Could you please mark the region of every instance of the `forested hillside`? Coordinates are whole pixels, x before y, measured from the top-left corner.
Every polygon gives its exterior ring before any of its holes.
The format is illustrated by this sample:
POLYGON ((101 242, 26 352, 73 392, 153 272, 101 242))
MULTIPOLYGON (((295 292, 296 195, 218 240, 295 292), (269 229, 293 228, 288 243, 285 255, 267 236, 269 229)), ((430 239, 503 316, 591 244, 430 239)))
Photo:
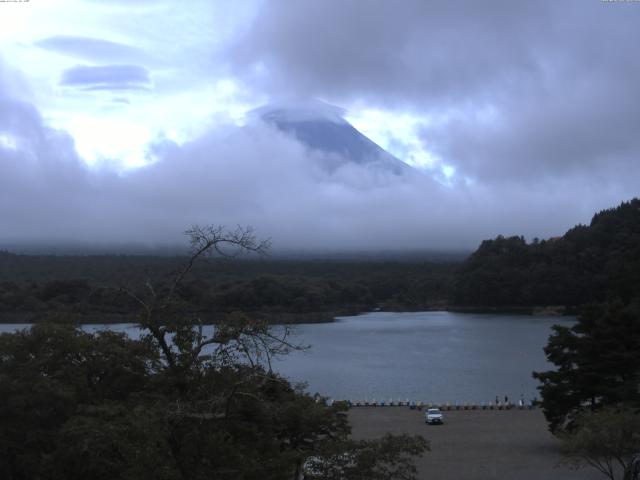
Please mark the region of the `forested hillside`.
MULTIPOLYGON (((588 226, 578 225, 561 237, 528 242, 522 237, 499 237, 483 241, 477 250, 460 264, 450 261, 361 261, 264 259, 202 262, 194 267, 193 276, 182 284, 180 294, 187 309, 206 321, 214 321, 229 312, 242 310, 269 321, 304 322, 329 320, 335 315, 375 309, 408 310, 458 308, 523 308, 554 305, 569 307, 572 312, 582 305, 616 298, 626 303, 640 292, 640 199, 634 199, 617 207, 597 213, 588 226)), ((132 321, 133 300, 119 292, 120 286, 130 289, 143 288, 146 281, 162 282, 184 262, 184 257, 139 256, 131 255, 47 256, 18 255, 0 251, 0 321, 38 321, 59 312, 79 314, 84 322, 132 321)))
POLYGON ((617 207, 596 213, 589 225, 577 225, 561 237, 527 243, 523 237, 498 237, 493 240, 486 240, 460 267, 451 288, 452 303, 459 305, 498 306, 512 305, 517 306, 554 305, 575 306, 617 298, 626 303, 640 292, 640 200, 636 198, 617 207))

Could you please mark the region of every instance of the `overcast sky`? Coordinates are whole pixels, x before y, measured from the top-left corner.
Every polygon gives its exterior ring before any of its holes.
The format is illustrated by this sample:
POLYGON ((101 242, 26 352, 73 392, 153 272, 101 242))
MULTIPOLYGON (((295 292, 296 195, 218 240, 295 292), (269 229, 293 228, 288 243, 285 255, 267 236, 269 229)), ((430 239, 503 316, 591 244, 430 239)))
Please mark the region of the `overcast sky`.
POLYGON ((250 224, 280 248, 385 249, 418 248, 474 248, 482 239, 501 234, 546 237, 559 235, 575 224, 588 222, 595 211, 638 196, 640 181, 640 2, 587 0, 565 1, 290 0, 167 1, 32 0, 28 2, 0 2, 0 243, 33 242, 141 242, 152 244, 181 241, 179 233, 193 223, 250 224), (415 174, 400 178, 353 164, 328 173, 320 168, 319 154, 268 128, 237 129, 246 123, 245 112, 281 97, 316 98, 345 109, 348 121, 371 139, 417 169, 415 174))

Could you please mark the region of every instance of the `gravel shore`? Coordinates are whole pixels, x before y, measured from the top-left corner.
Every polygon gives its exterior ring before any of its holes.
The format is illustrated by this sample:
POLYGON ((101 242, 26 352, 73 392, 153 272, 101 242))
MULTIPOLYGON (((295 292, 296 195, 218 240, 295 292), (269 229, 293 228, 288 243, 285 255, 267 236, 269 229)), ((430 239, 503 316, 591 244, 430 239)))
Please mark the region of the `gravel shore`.
POLYGON ((484 411, 480 410, 456 411, 445 411, 445 424, 433 426, 424 424, 424 411, 412 410, 406 407, 357 407, 350 410, 349 416, 355 438, 373 438, 389 433, 422 434, 431 444, 431 450, 417 461, 420 479, 438 480, 442 479, 489 480, 595 480, 603 478, 596 470, 589 468, 574 470, 565 465, 559 465, 561 458, 558 441, 548 432, 546 423, 541 410, 484 411))

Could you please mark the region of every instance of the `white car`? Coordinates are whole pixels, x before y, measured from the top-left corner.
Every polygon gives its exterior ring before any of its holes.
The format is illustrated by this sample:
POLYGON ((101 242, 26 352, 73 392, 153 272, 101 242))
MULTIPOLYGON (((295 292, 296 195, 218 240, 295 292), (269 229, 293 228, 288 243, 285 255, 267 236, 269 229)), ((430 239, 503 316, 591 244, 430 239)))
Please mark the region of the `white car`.
POLYGON ((443 424, 443 415, 440 409, 436 408, 429 408, 425 414, 425 423, 432 425, 435 424, 443 424))

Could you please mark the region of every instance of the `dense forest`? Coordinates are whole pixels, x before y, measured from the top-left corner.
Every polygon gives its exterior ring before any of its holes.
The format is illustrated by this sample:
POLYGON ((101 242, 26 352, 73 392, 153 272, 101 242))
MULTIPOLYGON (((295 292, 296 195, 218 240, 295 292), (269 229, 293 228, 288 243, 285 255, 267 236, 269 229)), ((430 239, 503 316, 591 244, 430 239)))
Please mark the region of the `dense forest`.
MULTIPOLYGON (((195 266, 191 277, 181 285, 179 294, 187 309, 206 322, 214 322, 232 311, 243 311, 270 322, 303 322, 328 321, 336 315, 374 310, 485 309, 512 309, 528 312, 536 307, 561 306, 567 313, 575 313, 581 305, 617 298, 627 304, 640 290, 640 200, 634 199, 617 207, 597 213, 589 225, 578 225, 559 237, 528 242, 522 237, 499 237, 484 241, 464 262, 445 258, 431 261, 406 259, 402 261, 311 260, 272 258, 251 258, 202 262, 195 266)), ((186 261, 184 256, 89 255, 21 255, 0 251, 0 322, 37 322, 59 313, 79 315, 85 323, 133 321, 134 299, 122 293, 122 287, 135 291, 150 280, 161 285, 186 261)))
POLYGON ((557 305, 572 307, 617 298, 627 303, 640 292, 640 199, 634 199, 619 206, 595 214, 589 226, 579 225, 571 229, 561 237, 527 243, 523 237, 498 237, 493 240, 486 240, 458 269, 451 287, 451 300, 454 305, 515 306, 534 306, 557 305))
MULTIPOLYGON (((179 293, 187 308, 205 321, 216 321, 220 316, 233 311, 244 311, 273 322, 326 321, 335 315, 371 310, 375 308, 406 310, 441 308, 446 305, 448 288, 457 264, 449 261, 386 261, 382 262, 335 260, 314 261, 274 259, 266 258, 211 260, 195 265, 191 277, 181 285, 179 293)), ((122 294, 121 287, 132 289, 140 288, 149 280, 163 284, 184 262, 186 257, 136 256, 132 255, 46 256, 17 255, 6 252, 0 254, 0 322, 40 321, 55 312, 81 315, 84 321, 105 323, 131 320, 134 303, 131 297, 122 294)))

